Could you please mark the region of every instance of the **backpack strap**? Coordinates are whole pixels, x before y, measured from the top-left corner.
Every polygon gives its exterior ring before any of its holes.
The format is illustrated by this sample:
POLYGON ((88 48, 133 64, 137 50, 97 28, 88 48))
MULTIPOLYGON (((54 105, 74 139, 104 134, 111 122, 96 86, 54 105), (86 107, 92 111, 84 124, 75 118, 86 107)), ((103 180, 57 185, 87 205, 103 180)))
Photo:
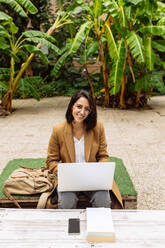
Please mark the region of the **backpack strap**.
POLYGON ((57 186, 57 179, 54 184, 54 186, 51 191, 43 192, 40 197, 38 201, 37 208, 38 209, 43 209, 47 206, 46 205, 48 198, 53 192, 57 186))
POLYGON ((19 207, 17 208, 21 208, 21 206, 19 204, 9 192, 4 186, 3 193, 4 191, 4 193, 7 197, 7 198, 13 202, 15 206, 19 207))

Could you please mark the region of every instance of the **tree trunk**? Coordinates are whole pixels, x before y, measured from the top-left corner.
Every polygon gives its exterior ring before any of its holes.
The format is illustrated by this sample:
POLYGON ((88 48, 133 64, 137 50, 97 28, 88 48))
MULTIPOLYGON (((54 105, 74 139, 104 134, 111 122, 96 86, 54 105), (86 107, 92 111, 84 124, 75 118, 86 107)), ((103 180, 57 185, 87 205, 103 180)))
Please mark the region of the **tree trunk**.
POLYGON ((99 44, 99 50, 102 66, 103 72, 103 76, 104 84, 105 94, 104 103, 106 107, 109 107, 110 101, 109 89, 108 80, 108 75, 106 69, 105 59, 104 54, 103 45, 100 41, 99 44))
POLYGON ((124 96, 125 90, 126 80, 126 76, 124 73, 122 76, 121 90, 120 99, 120 107, 122 108, 126 108, 124 96))
POLYGON ((93 98, 94 97, 95 91, 90 77, 87 66, 88 65, 84 64, 84 68, 85 68, 88 81, 92 94, 93 98))
POLYGON ((8 91, 2 99, 1 104, 2 108, 8 112, 10 112, 11 114, 12 110, 12 100, 13 96, 11 91, 8 91))
POLYGON ((140 97, 142 89, 140 88, 137 93, 136 98, 136 107, 140 107, 139 106, 140 97))

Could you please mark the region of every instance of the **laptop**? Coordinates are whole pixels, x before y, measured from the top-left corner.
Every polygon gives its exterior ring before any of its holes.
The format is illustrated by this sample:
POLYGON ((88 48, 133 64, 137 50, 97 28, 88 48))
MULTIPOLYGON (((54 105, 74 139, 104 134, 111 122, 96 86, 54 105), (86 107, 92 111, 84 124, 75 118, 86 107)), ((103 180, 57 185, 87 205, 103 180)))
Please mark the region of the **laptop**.
POLYGON ((92 162, 90 163, 59 163, 58 166, 58 191, 60 192, 75 191, 88 191, 107 190, 111 190, 112 188, 113 181, 115 168, 115 162, 92 162))

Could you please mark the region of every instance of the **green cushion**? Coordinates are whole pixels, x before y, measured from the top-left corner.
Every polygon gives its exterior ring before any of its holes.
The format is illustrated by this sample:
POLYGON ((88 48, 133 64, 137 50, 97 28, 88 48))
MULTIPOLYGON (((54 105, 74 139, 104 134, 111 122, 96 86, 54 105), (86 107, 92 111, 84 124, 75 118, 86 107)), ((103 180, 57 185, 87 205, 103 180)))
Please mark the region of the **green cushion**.
MULTIPOLYGON (((16 169, 19 168, 19 165, 25 166, 31 168, 38 168, 42 166, 45 166, 45 159, 43 158, 39 158, 35 159, 33 158, 29 158, 27 159, 16 159, 9 161, 5 168, 3 170, 0 176, 0 199, 4 199, 8 198, 4 195, 3 191, 3 187, 4 183, 12 172, 16 169)), ((121 195, 129 195, 136 196, 137 194, 136 190, 134 188, 133 184, 125 167, 121 159, 113 157, 111 157, 109 161, 116 162, 115 177, 115 179, 121 193, 121 195)))
POLYGON ((124 195, 137 196, 137 193, 135 189, 132 181, 129 175, 125 166, 124 165, 122 160, 118 158, 114 157, 110 157, 110 161, 112 162, 116 162, 115 174, 114 177, 117 184, 119 188, 121 195, 124 195))

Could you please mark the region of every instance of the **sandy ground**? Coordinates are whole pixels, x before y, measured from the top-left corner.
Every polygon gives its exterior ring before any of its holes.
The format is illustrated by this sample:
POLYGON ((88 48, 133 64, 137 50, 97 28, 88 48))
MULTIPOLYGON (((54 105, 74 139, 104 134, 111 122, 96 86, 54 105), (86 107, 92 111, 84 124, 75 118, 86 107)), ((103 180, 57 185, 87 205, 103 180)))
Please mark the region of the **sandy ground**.
MULTIPOLYGON (((104 125, 107 138, 109 155, 118 157, 122 159, 133 181, 135 187, 138 193, 138 209, 165 209, 165 96, 151 98, 149 103, 152 108, 151 110, 117 110, 98 107, 98 119, 102 121, 104 125)), ((53 126, 58 123, 64 121, 64 117, 69 98, 67 97, 55 97, 51 98, 45 98, 38 102, 32 99, 22 100, 13 100, 13 106, 16 110, 13 114, 7 117, 0 117, 0 173, 9 160, 16 158, 33 158, 46 157, 48 142, 53 126)))

